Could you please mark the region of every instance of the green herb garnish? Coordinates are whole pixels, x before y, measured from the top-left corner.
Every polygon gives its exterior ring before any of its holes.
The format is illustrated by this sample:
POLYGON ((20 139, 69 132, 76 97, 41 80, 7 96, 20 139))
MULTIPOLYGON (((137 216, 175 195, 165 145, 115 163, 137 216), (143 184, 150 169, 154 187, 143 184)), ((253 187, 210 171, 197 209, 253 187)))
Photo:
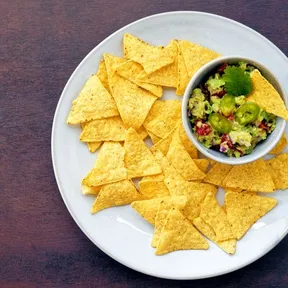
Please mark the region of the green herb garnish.
POLYGON ((251 92, 253 88, 251 80, 249 74, 244 72, 241 68, 234 66, 228 66, 224 71, 223 79, 225 82, 225 88, 227 93, 234 96, 239 96, 244 95, 246 96, 251 93, 251 92))

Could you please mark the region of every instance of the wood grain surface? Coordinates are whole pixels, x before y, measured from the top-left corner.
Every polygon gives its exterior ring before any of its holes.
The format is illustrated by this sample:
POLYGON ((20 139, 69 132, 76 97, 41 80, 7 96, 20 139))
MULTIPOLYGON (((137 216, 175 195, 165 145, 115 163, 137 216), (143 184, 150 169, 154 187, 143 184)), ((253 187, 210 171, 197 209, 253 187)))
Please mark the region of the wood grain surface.
POLYGON ((0 174, 0 288, 53 287, 181 287, 288 287, 288 238, 284 239, 277 247, 261 259, 247 267, 227 275, 205 280, 179 282, 159 279, 140 274, 125 267, 108 257, 88 240, 71 218, 60 196, 54 177, 50 153, 50 140, 53 115, 63 87, 73 71, 86 54, 112 32, 133 21, 151 14, 176 10, 196 10, 214 13, 235 19, 255 29, 273 41, 284 53, 288 54, 288 41, 287 0, 264 0, 212 1, 196 0, 192 1, 128 0, 117 1, 43 0, 0 0, 0 174))

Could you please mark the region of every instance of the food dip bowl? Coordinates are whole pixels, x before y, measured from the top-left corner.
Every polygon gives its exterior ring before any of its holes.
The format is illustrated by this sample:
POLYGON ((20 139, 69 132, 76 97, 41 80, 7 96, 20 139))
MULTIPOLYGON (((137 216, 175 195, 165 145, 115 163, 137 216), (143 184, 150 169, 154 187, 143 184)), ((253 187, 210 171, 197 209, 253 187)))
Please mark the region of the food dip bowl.
POLYGON ((182 120, 186 133, 190 140, 203 155, 216 161, 225 164, 236 165, 248 163, 256 160, 262 157, 271 151, 279 141, 285 129, 286 123, 284 119, 277 117, 275 130, 263 141, 258 143, 253 150, 252 153, 238 158, 234 157, 229 157, 219 151, 214 150, 206 147, 198 141, 197 137, 193 131, 191 123, 188 116, 187 108, 189 99, 194 88, 195 88, 213 72, 216 68, 225 63, 230 64, 236 64, 240 61, 243 61, 256 67, 262 74, 275 88, 282 98, 287 108, 287 98, 279 82, 273 74, 261 63, 249 58, 238 56, 225 56, 216 59, 208 63, 199 69, 191 79, 186 88, 182 103, 182 120))

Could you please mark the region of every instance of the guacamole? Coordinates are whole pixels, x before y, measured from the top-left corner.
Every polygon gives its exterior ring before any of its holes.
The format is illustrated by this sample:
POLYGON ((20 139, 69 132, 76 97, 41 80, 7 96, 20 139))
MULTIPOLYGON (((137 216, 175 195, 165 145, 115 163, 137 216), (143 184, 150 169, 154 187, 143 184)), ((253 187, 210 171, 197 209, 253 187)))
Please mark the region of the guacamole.
POLYGON ((250 74, 256 67, 244 62, 240 62, 236 65, 229 65, 225 63, 220 66, 192 91, 188 104, 187 111, 194 132, 199 142, 206 147, 219 151, 230 157, 240 157, 251 153, 257 144, 266 139, 276 127, 276 116, 267 112, 262 109, 254 102, 247 102, 246 98, 253 90, 250 74))

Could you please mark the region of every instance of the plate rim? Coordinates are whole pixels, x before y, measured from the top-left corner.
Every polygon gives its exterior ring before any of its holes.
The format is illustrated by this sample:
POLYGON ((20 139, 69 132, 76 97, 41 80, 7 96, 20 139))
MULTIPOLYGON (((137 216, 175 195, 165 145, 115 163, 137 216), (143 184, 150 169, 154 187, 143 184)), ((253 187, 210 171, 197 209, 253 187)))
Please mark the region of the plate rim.
POLYGON ((128 28, 133 25, 149 19, 177 14, 184 14, 203 15, 208 17, 212 17, 227 21, 242 28, 249 30, 252 33, 261 38, 271 47, 278 52, 278 53, 288 65, 288 58, 280 49, 280 48, 263 35, 255 30, 237 21, 217 14, 199 11, 172 11, 155 14, 141 18, 126 25, 112 33, 92 49, 81 61, 74 70, 63 88, 54 113, 51 134, 51 156, 54 175, 61 197, 68 211, 77 225, 78 227, 93 244, 104 253, 119 263, 133 270, 149 276, 153 276, 158 278, 174 280, 190 280, 205 279, 227 274, 247 266, 261 258, 279 244, 288 233, 288 226, 278 239, 270 245, 258 255, 249 261, 236 267, 229 269, 229 268, 220 272, 213 273, 203 276, 178 277, 172 276, 173 277, 159 275, 156 273, 149 273, 142 269, 136 268, 122 260, 117 258, 108 251, 98 244, 96 240, 92 238, 86 230, 80 223, 72 210, 67 203, 65 194, 59 176, 58 170, 56 166, 54 142, 55 142, 55 136, 54 136, 56 127, 57 117, 65 93, 76 74, 87 58, 99 48, 111 39, 116 34, 128 28))

